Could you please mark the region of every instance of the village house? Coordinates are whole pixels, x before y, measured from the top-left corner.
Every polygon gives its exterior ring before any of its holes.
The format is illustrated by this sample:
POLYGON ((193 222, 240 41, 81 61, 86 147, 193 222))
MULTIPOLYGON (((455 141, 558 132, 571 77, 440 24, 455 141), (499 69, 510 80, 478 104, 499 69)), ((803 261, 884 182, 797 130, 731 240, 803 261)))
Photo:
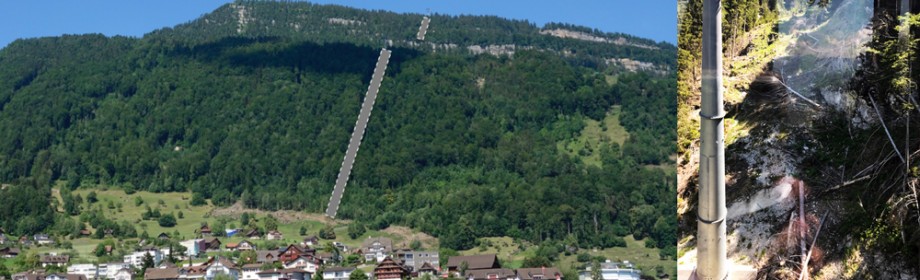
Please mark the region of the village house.
POLYGON ((7 248, 0 248, 0 257, 5 258, 13 258, 19 255, 20 253, 20 249, 13 247, 9 247, 7 248))
POLYGON ((319 245, 319 240, 315 235, 311 235, 304 238, 301 244, 304 247, 314 247, 319 245))
POLYGON ((243 251, 251 250, 255 250, 257 249, 256 245, 251 242, 247 240, 244 240, 239 243, 239 245, 238 250, 243 251))
POLYGON ((351 273, 355 272, 356 268, 354 267, 330 267, 323 270, 323 280, 346 280, 350 278, 351 273))
POLYGON ((438 272, 438 268, 429 264, 430 263, 425 263, 414 272, 415 276, 421 277, 422 276, 429 275, 433 277, 433 278, 437 278, 438 272))
MULTIPOLYGON (((641 276, 641 270, 635 269, 631 263, 627 261, 621 263, 615 262, 611 262, 609 259, 604 262, 599 264, 601 275, 604 280, 639 280, 641 276)), ((594 267, 588 266, 586 270, 579 273, 579 280, 591 280, 594 267)))
POLYGON ((513 270, 505 268, 493 268, 491 269, 485 269, 467 270, 464 279, 473 280, 515 280, 517 276, 513 270))
MULTIPOLYGON (((108 279, 116 279, 116 276, 119 270, 129 267, 129 265, 124 263, 102 263, 97 266, 97 273, 99 276, 99 278, 108 279)), ((130 280, 130 273, 129 278, 130 280)))
POLYGON ((170 280, 179 279, 179 274, 180 268, 155 268, 151 267, 146 269, 144 273, 144 280, 170 280))
POLYGON ((231 279, 239 279, 240 275, 240 271, 238 267, 228 259, 218 257, 208 265, 206 270, 205 277, 206 280, 212 280, 219 275, 223 275, 230 276, 231 279))
POLYGON ((66 255, 57 255, 52 253, 51 255, 44 255, 40 258, 40 262, 42 267, 54 266, 63 267, 67 266, 67 265, 70 260, 70 256, 66 255))
POLYGON ((287 247, 281 251, 281 253, 278 257, 280 262, 285 263, 296 259, 302 255, 306 255, 312 257, 315 253, 316 250, 311 248, 305 248, 295 244, 292 244, 287 247))
POLYGON ((540 268, 518 268, 516 271, 517 276, 517 280, 562 280, 563 276, 560 270, 554 267, 542 267, 540 268))
POLYGON ((81 275, 88 279, 95 279, 100 276, 98 274, 97 266, 93 264, 72 264, 67 269, 67 274, 81 275))
POLYGON ((246 238, 253 239, 260 239, 261 237, 261 233, 257 230, 259 229, 252 229, 244 233, 244 235, 246 238))
POLYGON ((241 268, 241 280, 256 280, 260 279, 259 275, 257 273, 261 271, 261 268, 262 264, 256 263, 252 263, 244 265, 241 268))
POLYGON ((377 265, 373 271, 374 279, 379 280, 399 280, 409 276, 409 271, 404 267, 391 258, 392 257, 387 256, 377 265))
POLYGON ((266 240, 282 240, 283 238, 283 236, 279 231, 275 230, 271 230, 273 231, 269 231, 266 235, 266 240))
POLYGON ((408 250, 402 249, 404 250, 398 250, 395 254, 396 259, 402 262, 405 267, 411 271, 409 272, 417 271, 423 264, 427 263, 431 266, 436 267, 440 267, 439 258, 439 253, 435 251, 414 251, 408 250))
POLYGON ((221 241, 217 238, 207 238, 209 239, 205 239, 205 244, 206 252, 219 252, 221 249, 221 245, 222 245, 221 241))
POLYGON ((192 239, 190 240, 186 240, 179 243, 186 248, 185 256, 196 257, 205 252, 207 248, 204 239, 192 239))
POLYGON ((33 238, 38 245, 52 245, 54 244, 54 240, 47 234, 41 233, 33 235, 33 238))
POLYGON ((205 224, 206 225, 202 225, 198 230, 198 234, 199 234, 202 236, 209 236, 213 233, 212 232, 209 226, 205 224))
POLYGON ((284 263, 283 266, 285 268, 292 269, 294 268, 303 270, 311 273, 315 273, 320 264, 317 260, 311 257, 304 255, 300 255, 297 259, 284 263))
POLYGON ((271 269, 273 270, 262 271, 257 273, 258 277, 257 279, 264 280, 308 280, 312 278, 312 273, 307 272, 303 270, 297 269, 271 269))
POLYGON ((12 280, 87 280, 86 276, 75 274, 69 274, 55 273, 47 274, 42 271, 29 271, 11 275, 12 280))
POLYGON ((257 251, 257 262, 260 263, 272 263, 279 260, 278 259, 279 255, 278 251, 272 250, 261 250, 257 251))
POLYGON ((170 237, 167 233, 163 232, 159 234, 157 238, 160 240, 169 240, 170 238, 170 237))
POLYGON ((449 274, 458 277, 462 277, 460 270, 464 263, 466 264, 466 271, 468 274, 471 270, 492 269, 502 268, 496 255, 492 254, 488 254, 486 255, 458 256, 453 256, 448 259, 447 268, 449 274))
POLYGON ((152 257, 154 265, 161 262, 165 256, 161 250, 154 246, 146 246, 141 248, 130 254, 125 255, 123 258, 123 262, 127 264, 135 267, 139 267, 143 266, 143 261, 146 256, 149 255, 152 257))
POLYGON ((362 243, 361 251, 365 258, 365 262, 379 262, 381 261, 392 252, 392 240, 388 238, 380 237, 370 237, 362 243))
POLYGON ((90 230, 86 229, 81 229, 79 232, 80 237, 87 237, 91 235, 92 234, 90 230))
POLYGON ((114 278, 110 279, 117 280, 132 280, 133 276, 132 270, 126 267, 123 267, 119 269, 114 273, 114 278))

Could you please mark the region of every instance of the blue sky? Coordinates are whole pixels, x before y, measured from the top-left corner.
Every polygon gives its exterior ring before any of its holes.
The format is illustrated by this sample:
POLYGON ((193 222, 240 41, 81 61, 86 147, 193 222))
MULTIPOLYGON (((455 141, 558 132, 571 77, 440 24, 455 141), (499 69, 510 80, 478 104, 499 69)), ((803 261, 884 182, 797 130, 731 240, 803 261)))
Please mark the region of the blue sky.
MULTIPOLYGON (((425 13, 428 8, 434 13, 457 15, 463 14, 486 15, 496 15, 501 17, 530 20, 540 26, 547 22, 564 22, 587 26, 610 32, 621 32, 659 41, 676 42, 676 0, 557 0, 553 1, 541 0, 389 0, 314 0, 310 2, 326 4, 331 3, 366 9, 378 9, 402 12, 425 13)), ((19 38, 29 38, 70 34, 101 33, 109 36, 120 35, 140 37, 144 34, 159 28, 172 26, 189 21, 213 10, 230 0, 87 0, 83 1, 63 0, 26 0, 22 1, 1 1, 0 10, 0 48, 19 38)))

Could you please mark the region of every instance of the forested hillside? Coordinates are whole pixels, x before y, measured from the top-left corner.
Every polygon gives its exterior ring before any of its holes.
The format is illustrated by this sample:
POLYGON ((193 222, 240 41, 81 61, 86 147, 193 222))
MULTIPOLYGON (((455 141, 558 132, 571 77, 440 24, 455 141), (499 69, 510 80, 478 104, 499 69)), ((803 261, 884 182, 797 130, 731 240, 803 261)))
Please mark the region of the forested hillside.
POLYGON ((380 229, 392 224, 408 225, 439 237, 444 248, 466 249, 475 245, 476 237, 507 236, 534 241, 561 240, 583 247, 623 245, 622 236, 649 237, 665 256, 675 256, 675 182, 670 157, 675 154, 675 46, 620 34, 612 34, 564 24, 552 24, 540 29, 531 23, 488 17, 434 15, 426 43, 412 42, 422 16, 299 3, 236 2, 186 24, 153 32, 141 38, 86 35, 18 40, 0 51, 0 180, 14 185, 0 191, 0 208, 0 226, 17 235, 49 229, 59 220, 49 204, 27 202, 47 200, 51 184, 65 182, 68 189, 89 188, 99 185, 156 192, 193 191, 192 202, 226 206, 239 202, 248 207, 269 210, 290 209, 321 213, 326 205, 380 47, 390 45, 393 55, 338 215, 380 229), (589 165, 557 148, 556 143, 579 136, 587 118, 600 120, 613 105, 621 105, 620 121, 630 135, 623 145, 611 143, 589 152, 601 154, 602 166, 589 165), (539 34, 542 29, 568 29, 620 41, 597 42, 539 34), (472 54, 467 45, 515 45, 513 54, 472 54), (609 61, 626 58, 654 64, 658 71, 632 71, 609 61), (440 48, 429 43, 459 46, 440 48))

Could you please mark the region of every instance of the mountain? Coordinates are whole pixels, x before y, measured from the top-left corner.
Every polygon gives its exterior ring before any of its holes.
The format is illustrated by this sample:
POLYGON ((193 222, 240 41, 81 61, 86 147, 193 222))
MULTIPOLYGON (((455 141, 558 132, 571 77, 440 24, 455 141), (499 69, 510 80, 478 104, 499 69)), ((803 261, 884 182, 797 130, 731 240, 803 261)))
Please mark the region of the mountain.
POLYGON ((675 152, 675 46, 623 34, 604 33, 589 28, 557 23, 539 28, 530 23, 485 16, 433 16, 426 41, 414 41, 422 16, 297 2, 243 2, 230 3, 189 23, 154 31, 141 38, 72 35, 16 41, 0 51, 0 179, 13 185, 0 192, 0 218, 0 226, 17 235, 50 229, 63 216, 25 198, 43 197, 56 182, 69 189, 103 186, 158 192, 193 191, 193 203, 209 199, 219 207, 241 202, 246 207, 269 210, 290 209, 321 213, 326 205, 381 46, 394 52, 338 215, 381 229, 391 224, 407 225, 439 237, 446 248, 465 249, 475 245, 476 237, 504 235, 536 242, 555 240, 582 247, 622 245, 622 236, 631 234, 662 250, 663 257, 674 257, 674 187, 672 156, 675 152), (602 139, 567 151, 566 144, 581 139, 590 122, 620 122, 629 135, 620 142, 602 139), (44 214, 27 223, 15 218, 34 211, 44 214))

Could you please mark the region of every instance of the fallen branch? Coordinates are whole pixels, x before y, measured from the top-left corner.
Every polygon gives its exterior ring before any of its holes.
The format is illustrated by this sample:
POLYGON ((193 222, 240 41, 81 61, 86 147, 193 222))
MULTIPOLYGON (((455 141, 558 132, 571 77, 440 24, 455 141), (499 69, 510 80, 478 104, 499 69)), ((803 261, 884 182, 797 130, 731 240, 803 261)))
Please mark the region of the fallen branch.
POLYGON ((847 181, 841 184, 832 187, 824 191, 826 192, 830 192, 856 183, 870 178, 872 177, 869 175, 865 175, 865 176, 847 181))
POLYGON ((810 259, 811 255, 814 250, 815 245, 818 238, 824 222, 829 212, 825 212, 820 221, 815 235, 813 239, 809 248, 808 254, 806 255, 801 267, 802 267, 802 271, 800 274, 799 280, 803 280, 808 278, 808 263, 810 259))
POLYGON ((893 148, 900 159, 902 163, 905 163, 905 160, 898 149, 889 131, 879 110, 878 109, 873 97, 872 98, 872 94, 868 94, 869 97, 874 109, 878 116, 881 124, 888 137, 893 148))

